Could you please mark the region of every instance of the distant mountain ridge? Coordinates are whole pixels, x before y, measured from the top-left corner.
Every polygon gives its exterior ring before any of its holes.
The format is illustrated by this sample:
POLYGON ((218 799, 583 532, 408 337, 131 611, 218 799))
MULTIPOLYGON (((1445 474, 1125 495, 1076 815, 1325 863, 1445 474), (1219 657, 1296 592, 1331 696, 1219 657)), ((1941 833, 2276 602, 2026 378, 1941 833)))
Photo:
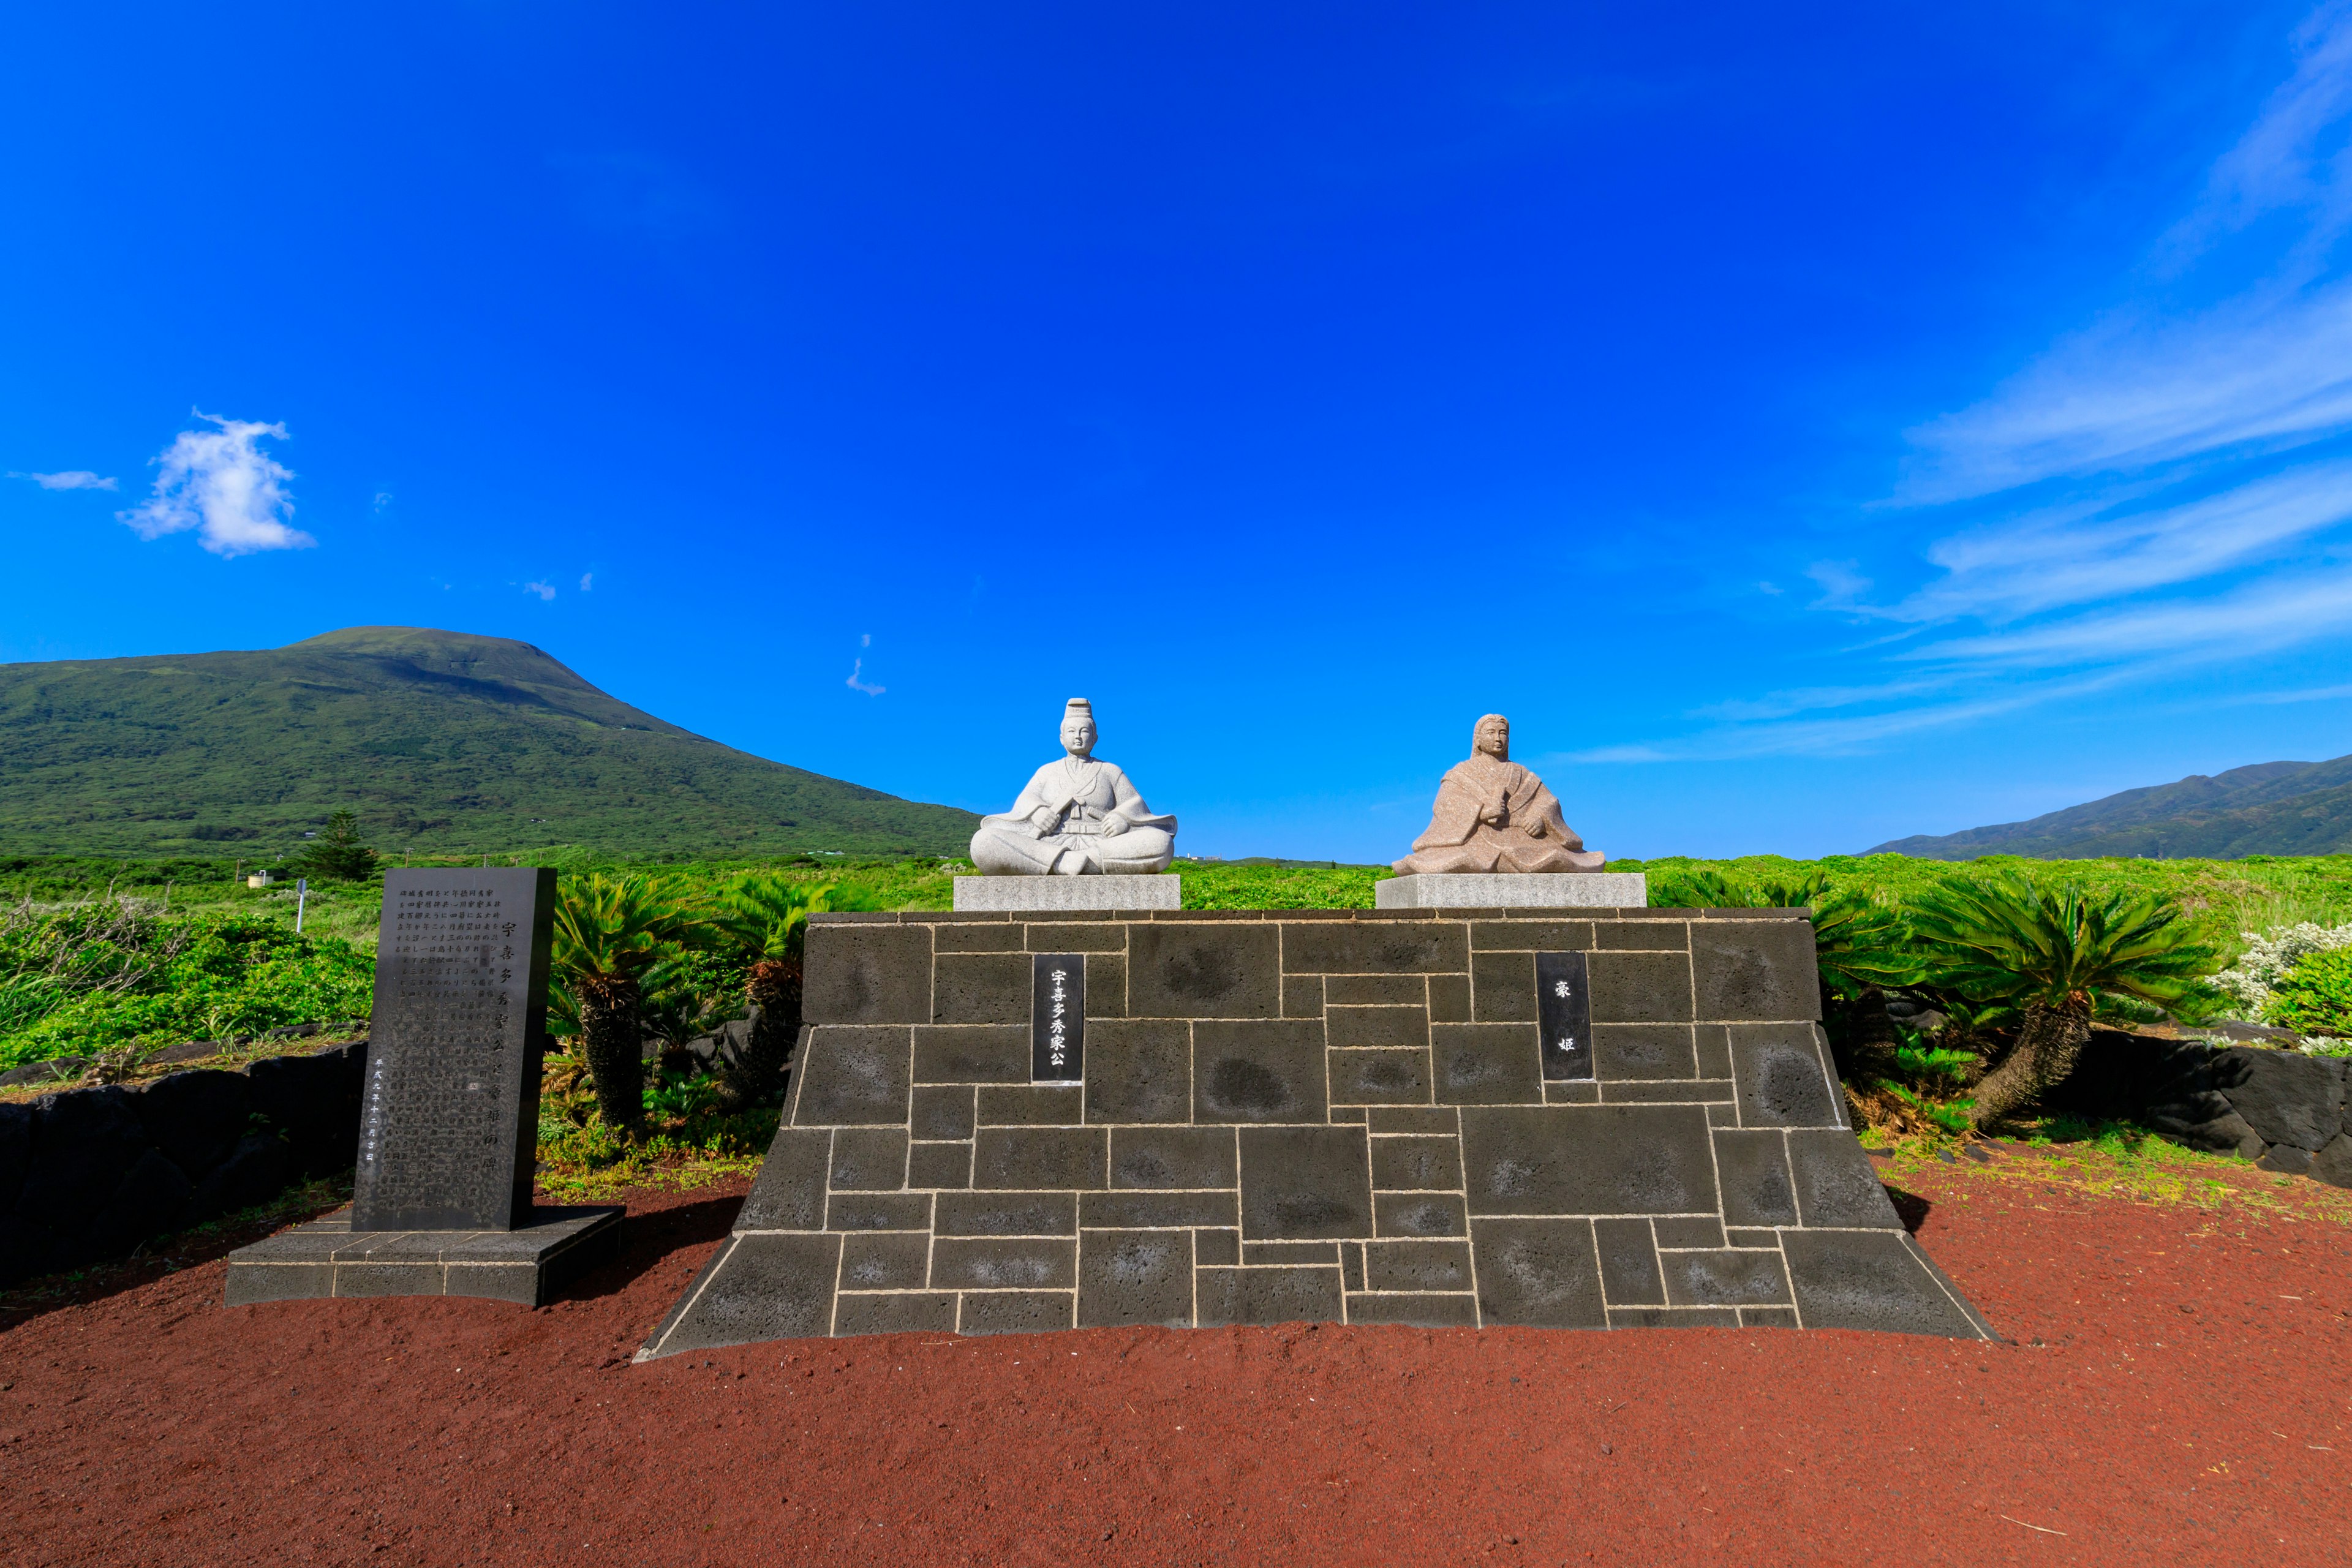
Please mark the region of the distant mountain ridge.
POLYGON ((2318 763, 2276 762, 2244 766, 2216 775, 2192 775, 2172 784, 2137 788, 2022 822, 1983 826, 1945 836, 1915 836, 1880 845, 1868 851, 1943 859, 2000 854, 2048 858, 2131 857, 2159 858, 2233 858, 2254 855, 2305 856, 2352 853, 2352 755, 2318 763))
POLYGON ((342 805, 358 811, 362 832, 383 850, 496 852, 568 843, 624 853, 748 854, 809 849, 962 854, 977 814, 900 798, 740 752, 688 731, 606 694, 539 648, 520 641, 431 629, 373 626, 338 630, 278 649, 0 665, 0 853, 274 854, 342 805))

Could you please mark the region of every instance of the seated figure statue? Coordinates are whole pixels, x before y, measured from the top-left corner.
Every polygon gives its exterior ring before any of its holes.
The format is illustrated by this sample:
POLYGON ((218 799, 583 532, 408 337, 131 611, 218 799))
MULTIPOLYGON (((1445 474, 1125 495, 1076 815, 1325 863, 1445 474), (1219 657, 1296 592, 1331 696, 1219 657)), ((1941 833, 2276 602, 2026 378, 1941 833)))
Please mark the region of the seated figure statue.
POLYGON ((1069 700, 1060 734, 1066 756, 1039 768, 1007 814, 984 816, 971 844, 974 868, 985 875, 1153 874, 1165 871, 1172 861, 1176 817, 1153 815, 1119 767, 1090 757, 1097 736, 1088 699, 1069 700))
POLYGON ((1601 854, 1584 851, 1581 838, 1565 825, 1559 803, 1535 773, 1508 760, 1509 724, 1502 714, 1486 714, 1474 730, 1474 754, 1447 771, 1441 784, 1430 827, 1413 843, 1412 855, 1392 864, 1397 873, 1552 873, 1601 870, 1606 859, 1601 854))

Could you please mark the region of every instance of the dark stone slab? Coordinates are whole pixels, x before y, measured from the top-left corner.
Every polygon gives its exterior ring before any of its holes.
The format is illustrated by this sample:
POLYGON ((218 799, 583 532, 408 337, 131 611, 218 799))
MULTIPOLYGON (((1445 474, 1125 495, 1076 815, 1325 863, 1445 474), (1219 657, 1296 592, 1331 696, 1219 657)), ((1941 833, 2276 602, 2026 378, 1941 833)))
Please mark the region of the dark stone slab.
POLYGON ((102 1258, 128 1253, 144 1239, 176 1228, 194 1189, 184 1172, 160 1151, 150 1147, 134 1162, 105 1205, 90 1223, 83 1238, 91 1256, 102 1258))
POLYGON ((971 1185, 972 1146, 970 1142, 914 1142, 909 1149, 908 1184, 910 1188, 967 1188, 971 1185))
POLYGON ((1240 1131, 1242 1230, 1245 1240, 1327 1239, 1366 1237, 1373 1233, 1367 1136, 1362 1129, 1345 1127, 1244 1127, 1240 1131))
POLYGON ((1026 950, 1024 925, 993 921, 990 922, 938 923, 931 925, 933 950, 936 954, 979 952, 1020 952, 1026 950))
POLYGON ((1548 1083, 1592 1079, 1596 1075, 1597 1062, 1591 1021, 1589 963, 1583 952, 1541 952, 1532 954, 1534 985, 1540 1036, 1542 1077, 1548 1083))
POLYGON ((1289 972, 1332 974, 1406 974, 1467 972, 1468 966, 1467 929, 1460 922, 1416 921, 1301 923, 1286 921, 1281 927, 1283 969, 1289 972))
POLYGON ((1181 1122, 1190 1119, 1192 1103, 1191 1026, 1183 1020, 1098 1020, 1091 1026, 1094 1047, 1087 1061, 1086 1098, 1087 1121, 1097 1122, 1181 1122))
POLYGON ((1543 1101, 1541 1043, 1533 1024, 1433 1024, 1431 1028, 1434 1096, 1440 1102, 1456 1105, 1539 1104, 1543 1101))
POLYGON ((1785 1134, 1777 1130, 1717 1130, 1713 1132, 1725 1221, 1731 1226, 1792 1226, 1799 1222, 1795 1191, 1787 1162, 1785 1134))
POLYGON ((1902 1222, 1869 1160, 1853 1135, 1841 1130, 1793 1131, 1788 1134, 1789 1152, 1801 1220, 1806 1226, 1852 1226, 1902 1230, 1902 1222))
POLYGON ((1374 1194, 1374 1235, 1385 1237, 1443 1237, 1468 1236, 1469 1228, 1464 1199, 1459 1194, 1410 1193, 1406 1194, 1381 1193, 1374 1194))
POLYGON ((1665 1305, 1666 1298, 1654 1232, 1647 1218, 1601 1219, 1592 1223, 1604 1298, 1612 1306, 1665 1305))
POLYGON ((981 1086, 977 1091, 977 1119, 979 1126, 1051 1125, 1077 1125, 1083 1119, 1083 1089, 1076 1084, 1043 1083, 1015 1086, 981 1086))
POLYGON ((1198 1268, 1196 1281, 1200 1326, 1266 1325, 1296 1321, 1341 1321, 1343 1308, 1340 1271, 1336 1268, 1198 1268))
POLYGON ((1116 920, 1095 920, 1079 921, 1034 921, 1026 924, 1026 949, 1033 953, 1066 952, 1089 954, 1124 952, 1128 944, 1129 923, 1116 920))
POLYGON ((467 1296, 511 1301, 525 1306, 543 1305, 585 1274, 617 1258, 621 1209, 607 1207, 545 1207, 534 1209, 511 1231, 369 1232, 351 1230, 352 1209, 230 1253, 225 1293, 230 1306, 283 1299, 375 1298, 407 1295, 467 1296))
POLYGON ((1471 989, 1467 973, 1432 974, 1426 977, 1425 985, 1429 1016, 1433 1023, 1472 1021, 1471 989))
POLYGON ((1736 1089, 1732 1079, 1715 1080, 1696 1079, 1671 1080, 1622 1080, 1596 1085, 1601 1101, 1618 1103, 1719 1103, 1727 1123, 1736 1089))
POLYGON ((1364 1243, 1336 1243, 1341 1268, 1343 1291, 1350 1293, 1360 1293, 1365 1289, 1362 1253, 1364 1243))
MULTIPOLYGON (((1332 1241, 1245 1241, 1242 1245, 1242 1263, 1250 1266, 1306 1266, 1330 1267, 1339 1265, 1343 1244, 1332 1241)), ((1349 1251, 1360 1250, 1360 1242, 1343 1245, 1349 1251)))
POLYGON ((1780 1255, 1772 1251, 1720 1249, 1664 1252, 1661 1255, 1670 1306, 1788 1306, 1791 1300, 1780 1255))
POLYGON ((902 1193, 836 1192, 827 1197, 826 1229, 832 1231, 921 1230, 930 1226, 932 1198, 929 1194, 902 1193))
MULTIPOLYGON (((1472 953, 1471 963, 1474 1021, 1485 1022, 1535 1022, 1538 1017, 1536 958, 1532 952, 1490 952, 1472 953)), ((1550 955, 1575 958, 1581 968, 1582 953, 1550 955)))
POLYGON ((1374 1107, 1368 1111, 1368 1124, 1372 1132, 1452 1136, 1459 1131, 1459 1110, 1453 1107, 1429 1107, 1383 1108, 1374 1107))
POLYGON ((1327 1082, 1322 1026, 1315 1021, 1278 1020, 1239 1022, 1203 1020, 1193 1025, 1193 1120, 1223 1123, 1321 1121, 1327 1111, 1327 1082))
POLYGON ((1348 1321, 1352 1324, 1433 1328, 1476 1328, 1475 1299, 1468 1294, 1349 1294, 1347 1299, 1348 1321))
MULTIPOLYGON (((204 1173, 226 1158, 247 1129, 247 1119, 253 1109, 247 1076, 237 1072, 208 1069, 176 1072, 156 1080, 135 1096, 133 1107, 150 1141, 184 1172, 204 1173)), ((5 1206, 14 1197, 5 1170, 0 1168, 0 1206, 5 1206)), ((20 1108, 16 1108, 29 1145, 29 1112, 20 1108)))
POLYGON ((1154 922, 1131 929, 1128 969, 1128 1015, 1132 1017, 1206 1018, 1276 1018, 1281 1012, 1279 940, 1276 927, 1262 925, 1154 922))
POLYGON ((1080 1194, 1080 1222, 1085 1229, 1141 1229, 1188 1228, 1199 1226, 1234 1227, 1239 1224, 1239 1196, 1234 1190, 1197 1191, 1118 1190, 1080 1194))
POLYGON ((1073 1288, 1076 1281, 1076 1244, 1067 1240, 1035 1238, 977 1238, 940 1237, 932 1244, 930 1283, 934 1289, 1039 1289, 1073 1288))
POLYGON ((1325 977, 1311 975, 1286 975, 1282 977, 1283 1016, 1297 1018, 1319 1018, 1323 1016, 1325 977))
POLYGON ((1427 1011, 1427 979, 1417 973, 1402 974, 1337 974, 1318 978, 1324 990, 1326 1006, 1383 1005, 1409 1006, 1427 1011))
POLYGON ((910 1035, 907 1026, 827 1026, 815 1027, 803 1049, 793 1120, 796 1125, 904 1125, 909 1118, 911 1081, 910 1035))
POLYGON ((910 1125, 911 1135, 918 1140, 950 1141, 970 1139, 976 1124, 975 1091, 971 1087, 918 1087, 913 1089, 910 1125))
POLYGON ((917 1027, 913 1032, 913 1082, 923 1084, 994 1083, 1016 1084, 1029 1081, 1031 1049, 1029 1029, 1024 1025, 917 1027))
POLYGON ((1333 1048, 1404 1047, 1420 1049, 1427 1047, 1429 1022, 1425 1005, 1417 996, 1412 1005, 1328 1005, 1323 1014, 1328 1045, 1333 1048))
POLYGON ((1430 1054, 1426 1046, 1415 1048, 1331 1050, 1328 1058, 1330 1093, 1335 1103, 1348 1105, 1427 1104, 1431 1098, 1430 1054))
POLYGON ((1684 1025, 1597 1025, 1591 1031, 1595 1047, 1596 1076, 1602 1080, 1689 1080, 1698 1078, 1692 1026, 1684 1025))
POLYGON ((2314 1157, 2311 1152, 2287 1143, 2271 1146, 2255 1163, 2258 1168, 2282 1173, 2294 1174, 2306 1173, 2314 1157))
POLYGON ((1486 1219, 1479 1221, 1473 1237, 1473 1254, 1478 1280, 1477 1301, 1484 1324, 1554 1328, 1601 1328, 1608 1326, 1591 1224, 1583 1219, 1486 1219))
POLYGON ((1770 1307, 1742 1307, 1738 1314, 1740 1326, 1744 1328, 1769 1328, 1795 1329, 1801 1326, 1794 1308, 1770 1307))
POLYGON ((1075 1083, 1084 1080, 1084 1047, 1087 993, 1086 955, 1079 953, 1046 953, 1032 957, 1029 994, 1032 1043, 1031 1079, 1037 1082, 1075 1083))
POLYGON ((952 1332, 956 1329, 958 1299, 954 1292, 908 1292, 889 1294, 856 1294, 845 1287, 837 1300, 834 1332, 837 1336, 919 1331, 929 1332, 952 1332))
POLYGON ((1810 1024, 1734 1025, 1729 1031, 1741 1119, 1744 1126, 1841 1126, 1831 1078, 1817 1047, 1815 1027, 1810 1024))
POLYGON ((1594 946, 1594 922, 1589 920, 1512 920, 1505 921, 1473 921, 1470 929, 1470 944, 1474 954, 1483 951, 1588 951, 1594 946))
POLYGON ((197 1180, 184 1212, 184 1220, 192 1224, 255 1206, 268 1201, 284 1188, 289 1176, 288 1145, 272 1132, 252 1131, 241 1138, 226 1158, 197 1180))
POLYGON ((1704 1110, 1697 1106, 1597 1106, 1464 1110, 1463 1118, 1466 1185, 1471 1214, 1521 1215, 1568 1214, 1600 1215, 1717 1212, 1712 1151, 1704 1110))
POLYGON ((814 1231, 823 1229, 832 1135, 829 1130, 780 1128, 733 1226, 737 1231, 767 1230, 814 1231))
POLYGON ((1606 950, 1654 950, 1687 951, 1689 931, 1680 912, 1663 910, 1643 911, 1652 918, 1597 921, 1594 946, 1606 950))
POLYGON ((1790 1231, 1780 1237, 1798 1310, 1805 1327, 1857 1329, 1981 1339, 1983 1333, 1944 1291, 1901 1231, 1790 1231))
POLYGON ((1107 1131, 1099 1128, 1057 1127, 1053 1128, 982 1129, 976 1133, 973 1185, 977 1189, 1074 1190, 1103 1187, 1107 1181, 1107 1131))
POLYGON ((1472 1287, 1470 1250, 1466 1241, 1441 1240, 1375 1240, 1363 1245, 1366 1286, 1373 1291, 1469 1291, 1472 1287))
POLYGON ((1077 1230, 1076 1195, 1071 1193, 1001 1194, 976 1192, 968 1194, 940 1193, 937 1198, 935 1230, 940 1237, 1076 1236, 1077 1230))
POLYGON ((929 1010, 921 1023, 944 1025, 1028 1025, 1031 1017, 1031 961, 1025 953, 1014 952, 941 953, 931 960, 933 967, 929 1010))
POLYGON ((1691 959, 1697 1017, 1717 1020, 1818 1020, 1822 1016, 1815 944, 1811 925, 1796 921, 1709 921, 1690 926, 1691 959))
POLYGON ((842 1242, 840 1288, 843 1291, 919 1289, 929 1282, 930 1239, 927 1234, 919 1232, 887 1232, 845 1236, 842 1242))
POLYGON ((1110 1132, 1110 1184, 1116 1188, 1185 1189, 1232 1188, 1237 1186, 1237 1153, 1234 1129, 1216 1127, 1119 1127, 1110 1132))
POLYGON ((1454 1137, 1412 1137, 1380 1136, 1370 1141, 1372 1183, 1375 1190, 1409 1191, 1460 1191, 1463 1185, 1459 1142, 1454 1137))
POLYGON ((1195 1266, 1203 1267, 1234 1265, 1240 1262, 1240 1241, 1238 1229, 1203 1228, 1193 1230, 1195 1266))
POLYGON ((857 1191, 887 1192, 905 1188, 908 1142, 904 1128, 842 1127, 834 1131, 828 1184, 835 1192, 857 1191))
POLYGON ((32 1154, 35 1115, 31 1107, 22 1103, 0 1102, 0 1214, 15 1207, 32 1154))
POLYGON ((804 962, 803 1021, 813 1025, 926 1024, 932 1020, 931 991, 933 963, 929 925, 812 922, 808 928, 804 962))
POLYGON ((1193 1252, 1192 1233, 1184 1230, 1111 1230, 1085 1232, 1081 1243, 1076 1314, 1080 1328, 1153 1324, 1181 1328, 1192 1322, 1193 1252))
POLYGON ((1724 1225, 1717 1215, 1710 1214, 1693 1215, 1658 1215, 1651 1222, 1660 1248, 1698 1248, 1719 1249, 1727 1245, 1724 1225))
POLYGON ((2288 1145, 2312 1153, 2322 1150, 2342 1131, 2347 1063, 2345 1059, 2308 1057, 2294 1052, 2234 1046, 2221 1052, 2213 1066, 2214 1086, 2228 1098, 2233 1110, 2268 1143, 2288 1145))
POLYGON ((1595 952, 1589 959, 1591 996, 1591 1019, 1595 1025, 1613 1023, 1686 1023, 1693 1019, 1690 964, 1686 956, 1677 953, 1595 952))
POLYGON ((1730 1079, 1735 1076, 1727 1026, 1709 1024, 1696 1026, 1693 1032, 1696 1058, 1696 1076, 1703 1079, 1730 1079))
POLYGON ((1035 1332, 1071 1329, 1075 1321, 1075 1293, 1070 1291, 974 1291, 962 1294, 958 1331, 965 1335, 1035 1332))
POLYGON ((1608 1328, 1618 1329, 1729 1328, 1739 1326, 1739 1310, 1728 1308, 1665 1308, 1647 1307, 1612 1308, 1608 1312, 1608 1328))

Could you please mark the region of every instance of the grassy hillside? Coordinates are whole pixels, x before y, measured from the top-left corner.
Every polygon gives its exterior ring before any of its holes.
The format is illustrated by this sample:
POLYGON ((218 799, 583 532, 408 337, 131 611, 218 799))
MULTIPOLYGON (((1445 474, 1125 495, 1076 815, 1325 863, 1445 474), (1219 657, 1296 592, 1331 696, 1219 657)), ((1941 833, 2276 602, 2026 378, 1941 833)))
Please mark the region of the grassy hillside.
POLYGON ((1890 842, 1869 851, 1949 860, 1998 854, 2054 858, 2141 857, 2158 858, 2234 858, 2249 856, 2320 856, 2352 852, 2352 756, 2319 763, 2281 762, 2250 765, 2216 775, 2194 775, 2172 784, 2132 790, 2023 822, 1990 826, 1943 836, 1916 836, 1890 842))
POLYGON ((678 728, 608 696, 539 649, 518 641, 414 628, 351 627, 274 650, 0 666, 0 854, 221 855, 266 861, 288 849, 338 805, 357 810, 363 833, 382 849, 418 854, 501 853, 541 846, 573 844, 616 854, 749 855, 818 849, 855 853, 963 853, 977 818, 967 811, 917 803, 740 752, 678 728))

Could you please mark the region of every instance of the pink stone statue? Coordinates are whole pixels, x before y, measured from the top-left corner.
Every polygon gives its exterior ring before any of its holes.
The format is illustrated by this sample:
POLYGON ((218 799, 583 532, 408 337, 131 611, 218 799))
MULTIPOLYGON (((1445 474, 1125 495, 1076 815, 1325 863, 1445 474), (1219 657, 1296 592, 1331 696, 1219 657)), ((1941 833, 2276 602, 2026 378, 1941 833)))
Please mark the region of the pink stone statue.
POLYGON ((1580 837, 1565 824, 1559 802, 1533 773, 1508 760, 1509 721, 1500 714, 1487 714, 1478 721, 1474 732, 1474 755, 1448 770, 1441 784, 1429 828, 1413 843, 1412 855, 1392 864, 1398 874, 1492 873, 1555 873, 1601 870, 1606 862, 1602 854, 1584 851, 1580 837))

